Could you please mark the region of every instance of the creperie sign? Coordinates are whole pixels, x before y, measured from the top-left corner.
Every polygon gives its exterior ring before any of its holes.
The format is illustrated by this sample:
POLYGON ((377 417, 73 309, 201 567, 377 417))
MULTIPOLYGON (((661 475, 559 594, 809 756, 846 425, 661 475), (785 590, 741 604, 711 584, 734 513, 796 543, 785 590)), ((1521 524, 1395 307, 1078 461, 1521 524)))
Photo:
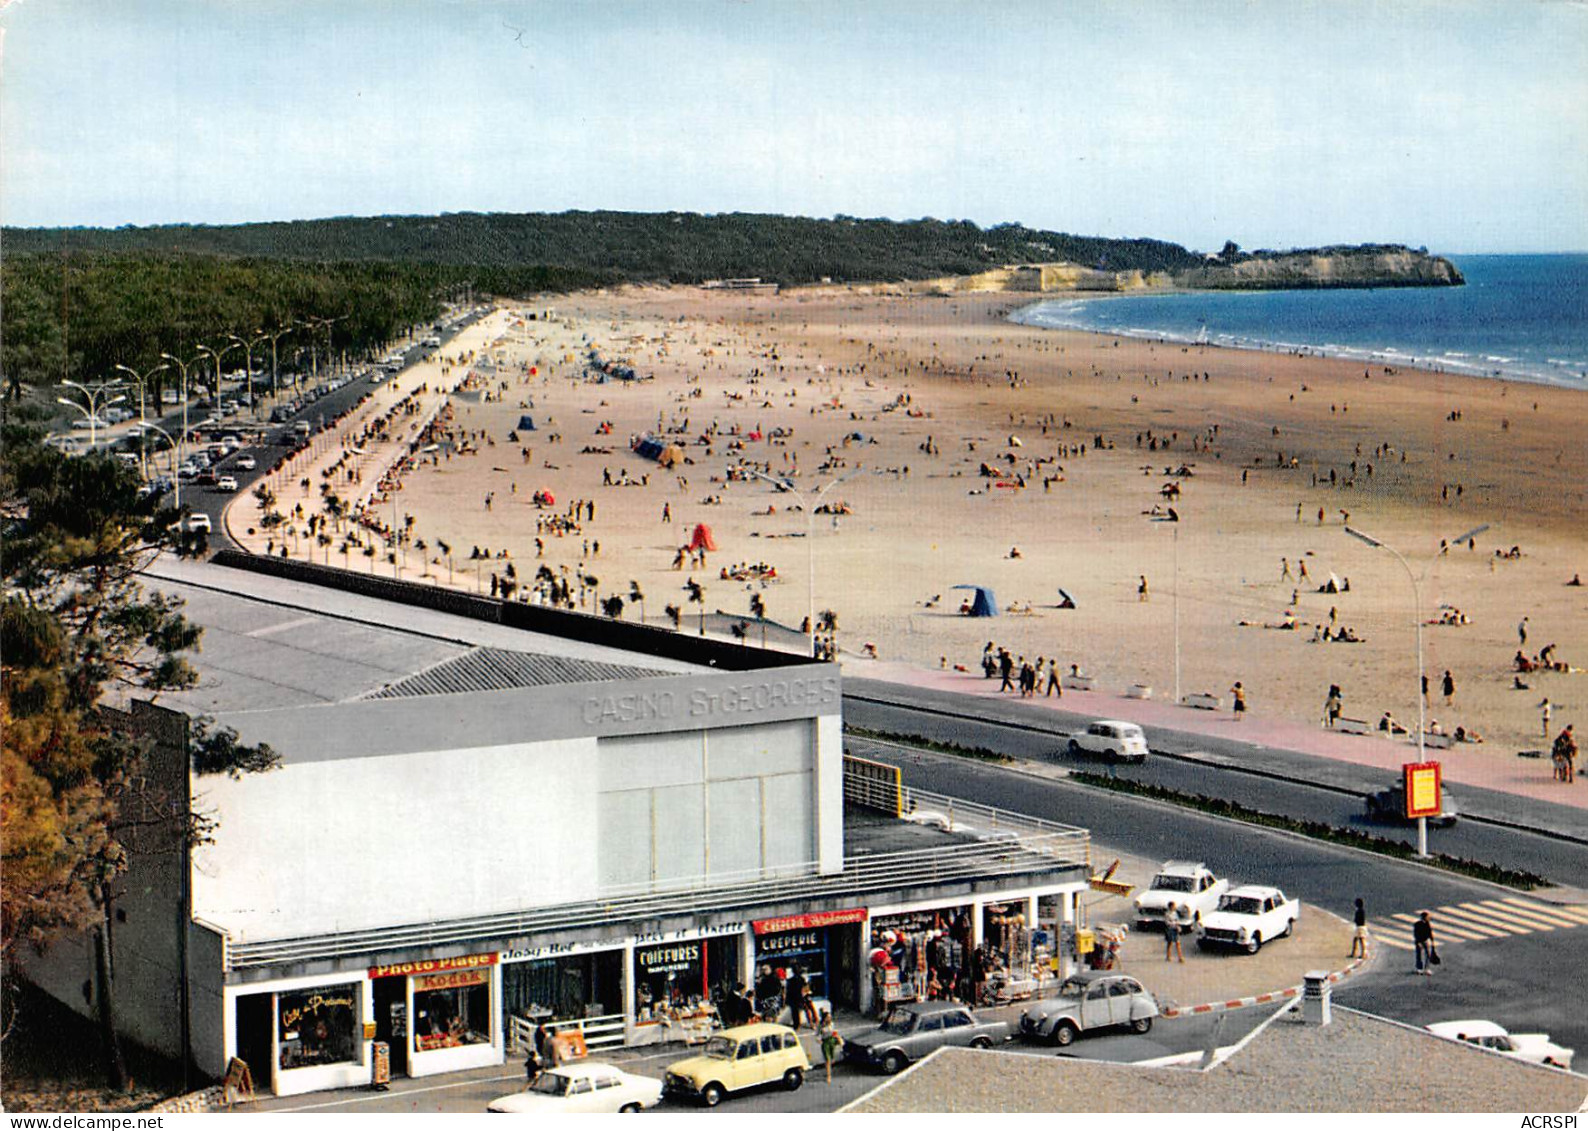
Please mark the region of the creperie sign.
POLYGON ((1403 774, 1405 805, 1405 817, 1409 819, 1437 816, 1442 812, 1441 785, 1441 763, 1431 762, 1403 764, 1403 774))

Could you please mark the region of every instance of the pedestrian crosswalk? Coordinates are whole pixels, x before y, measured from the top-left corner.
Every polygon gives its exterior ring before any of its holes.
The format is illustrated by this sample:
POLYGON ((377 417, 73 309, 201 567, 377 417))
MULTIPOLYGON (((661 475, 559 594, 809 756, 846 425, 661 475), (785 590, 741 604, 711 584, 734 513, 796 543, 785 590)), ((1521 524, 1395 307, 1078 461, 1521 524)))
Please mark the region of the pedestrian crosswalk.
MULTIPOLYGON (((1437 944, 1489 942, 1515 936, 1588 926, 1588 906, 1549 905, 1522 898, 1504 898, 1468 902, 1428 908, 1437 944)), ((1388 916, 1373 918, 1367 923, 1372 942, 1397 950, 1413 951, 1412 928, 1419 915, 1410 913, 1396 913, 1388 916)))

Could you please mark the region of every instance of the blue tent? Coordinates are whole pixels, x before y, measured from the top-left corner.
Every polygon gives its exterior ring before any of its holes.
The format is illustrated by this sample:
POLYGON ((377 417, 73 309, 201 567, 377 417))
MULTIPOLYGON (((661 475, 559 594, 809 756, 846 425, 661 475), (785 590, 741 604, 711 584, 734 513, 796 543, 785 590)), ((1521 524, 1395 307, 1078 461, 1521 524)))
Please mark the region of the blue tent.
POLYGON ((975 595, 971 602, 971 606, 967 615, 974 617, 986 617, 998 615, 998 606, 992 590, 987 587, 972 585, 958 585, 951 588, 958 589, 973 590, 975 595))
POLYGON ((517 431, 532 431, 536 430, 536 426, 531 415, 526 414, 521 416, 517 426, 517 431))

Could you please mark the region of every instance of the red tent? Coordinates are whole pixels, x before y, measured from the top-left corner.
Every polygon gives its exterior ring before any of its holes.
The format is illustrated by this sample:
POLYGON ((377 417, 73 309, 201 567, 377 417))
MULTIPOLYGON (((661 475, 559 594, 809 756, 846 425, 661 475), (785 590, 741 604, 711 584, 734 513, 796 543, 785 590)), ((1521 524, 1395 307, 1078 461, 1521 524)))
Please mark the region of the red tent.
POLYGON ((715 542, 710 528, 704 524, 696 524, 688 548, 692 550, 705 550, 715 552, 718 548, 715 542))

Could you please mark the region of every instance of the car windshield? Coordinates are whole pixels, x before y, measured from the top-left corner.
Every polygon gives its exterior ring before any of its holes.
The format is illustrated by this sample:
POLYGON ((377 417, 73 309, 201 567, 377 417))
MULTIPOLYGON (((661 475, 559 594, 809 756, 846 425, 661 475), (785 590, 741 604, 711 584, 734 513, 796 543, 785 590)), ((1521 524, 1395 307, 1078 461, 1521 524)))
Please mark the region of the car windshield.
POLYGON ((1153 890, 1190 893, 1194 890, 1193 877, 1167 874, 1159 874, 1153 880, 1151 886, 1153 890))
POLYGON ((735 1051, 735 1042, 723 1037, 712 1037, 707 1042, 703 1050, 705 1056, 722 1059, 732 1059, 735 1051))
POLYGON ((537 1077, 531 1086, 530 1090, 537 1093, 553 1096, 564 1096, 567 1092, 571 1081, 567 1077, 551 1072, 546 1072, 537 1077))
POLYGON ((1060 986, 1058 992, 1060 996, 1080 997, 1085 995, 1090 983, 1086 980, 1077 978, 1071 978, 1064 981, 1060 986))
POLYGON ((1220 899, 1217 909, 1223 912, 1245 915, 1254 915, 1260 912, 1260 901, 1253 897, 1226 895, 1220 899))
POLYGON ((883 1031, 894 1034, 906 1034, 911 1031, 915 1019, 913 1014, 905 1010, 895 1009, 889 1015, 881 1027, 883 1031))

